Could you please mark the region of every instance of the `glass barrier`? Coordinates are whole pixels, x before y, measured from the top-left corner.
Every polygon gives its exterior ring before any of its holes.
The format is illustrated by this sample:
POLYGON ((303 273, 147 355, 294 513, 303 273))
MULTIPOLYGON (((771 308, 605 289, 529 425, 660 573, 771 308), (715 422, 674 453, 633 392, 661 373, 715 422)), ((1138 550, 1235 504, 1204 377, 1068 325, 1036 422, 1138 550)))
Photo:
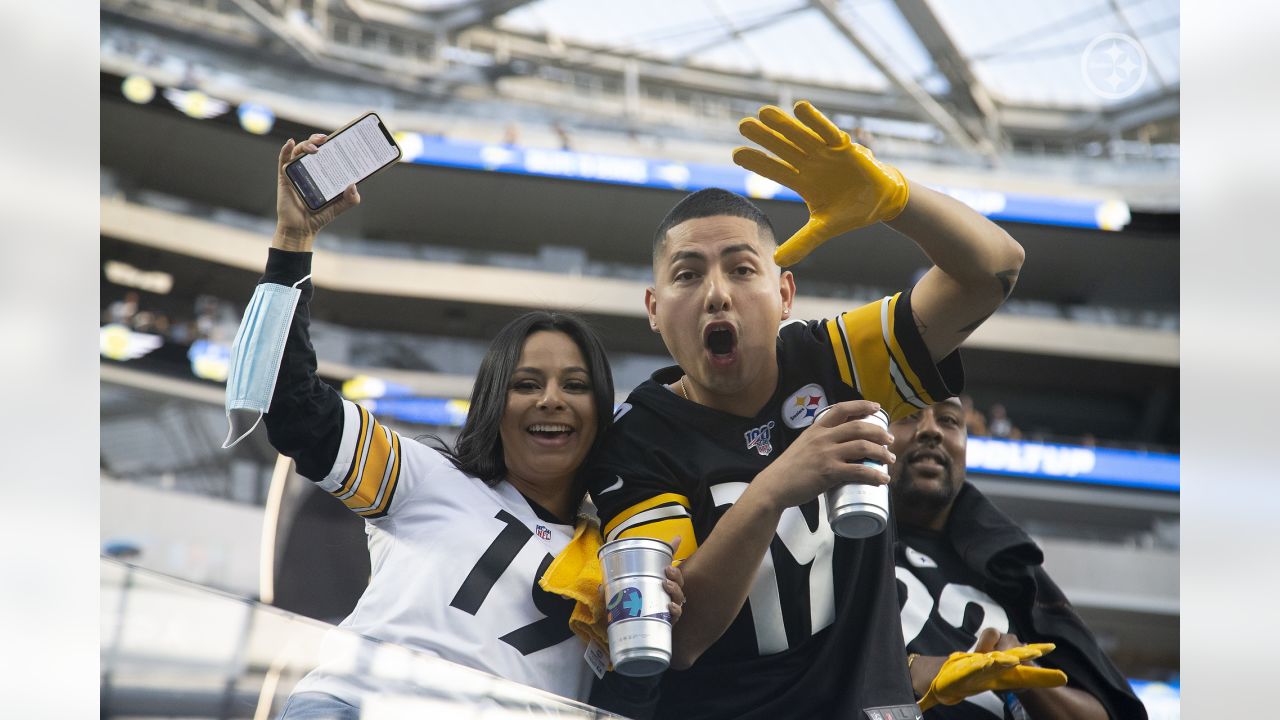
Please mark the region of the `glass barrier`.
POLYGON ((562 718, 566 720, 618 717, 591 707, 406 648, 373 640, 311 619, 104 557, 101 561, 101 718, 156 717, 266 719, 278 717, 295 683, 324 659, 326 669, 358 675, 367 691, 361 710, 361 720, 448 718, 456 720, 505 720, 511 718, 562 718))

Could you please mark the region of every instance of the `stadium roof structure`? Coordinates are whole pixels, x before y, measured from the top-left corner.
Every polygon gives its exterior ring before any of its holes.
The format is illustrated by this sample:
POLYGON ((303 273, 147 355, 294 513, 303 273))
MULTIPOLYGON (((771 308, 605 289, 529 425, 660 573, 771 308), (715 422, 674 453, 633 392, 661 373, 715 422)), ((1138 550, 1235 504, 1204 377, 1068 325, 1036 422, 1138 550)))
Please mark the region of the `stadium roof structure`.
POLYGON ((1177 115, 1179 79, 1178 33, 1179 9, 1176 0, 1103 0, 1085 5, 1074 0, 1040 0, 1032 4, 1013 0, 835 0, 662 0, 642 3, 602 3, 591 0, 537 0, 529 3, 423 0, 392 0, 395 4, 457 20, 465 14, 505 34, 545 41, 554 54, 573 59, 575 49, 603 50, 661 65, 718 71, 785 84, 804 83, 900 98, 898 113, 924 121, 964 148, 984 149, 1001 144, 1004 123, 1016 131, 1038 125, 1042 132, 1069 131, 1086 127, 1112 135, 1177 115))
POLYGON ((994 158, 1011 149, 1069 149, 1136 138, 1146 142, 1178 143, 1180 10, 1176 0, 1040 0, 1030 3, 1008 0, 650 0, 641 3, 577 0, 103 0, 102 10, 233 34, 262 46, 274 40, 322 69, 367 79, 372 68, 387 85, 436 97, 452 97, 488 88, 503 97, 613 117, 621 114, 633 128, 653 124, 656 115, 678 125, 680 109, 741 116, 765 101, 785 105, 795 98, 810 99, 848 126, 949 147, 962 156, 994 158), (573 91, 596 98, 596 105, 565 100, 573 91))
POLYGON ((1039 0, 1031 4, 1014 0, 839 0, 663 0, 641 3, 601 3, 590 0, 538 0, 505 12, 493 22, 497 29, 560 44, 590 45, 664 64, 716 70, 785 83, 800 82, 896 97, 902 101, 898 111, 929 123, 963 148, 985 149, 1002 144, 1003 124, 1066 131, 1086 125, 1089 114, 1099 116, 1090 126, 1114 134, 1177 113, 1179 8, 1176 0, 1104 0, 1086 5, 1074 0, 1039 0))

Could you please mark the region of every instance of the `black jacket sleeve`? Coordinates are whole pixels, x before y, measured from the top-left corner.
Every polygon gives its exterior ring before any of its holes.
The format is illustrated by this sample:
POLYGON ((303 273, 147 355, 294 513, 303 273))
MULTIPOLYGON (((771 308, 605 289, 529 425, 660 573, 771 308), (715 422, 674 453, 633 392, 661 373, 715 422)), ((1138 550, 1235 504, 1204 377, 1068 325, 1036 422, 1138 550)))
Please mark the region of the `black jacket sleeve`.
MULTIPOLYGON (((295 460, 299 474, 313 481, 322 480, 329 472, 337 455, 343 431, 343 405, 338 392, 318 378, 316 354, 309 333, 309 305, 315 288, 309 279, 299 285, 301 296, 294 313, 269 411, 264 418, 270 443, 281 453, 295 460)), ((312 252, 291 252, 270 248, 265 272, 259 282, 291 286, 310 273, 312 252)))
POLYGON ((1084 690, 1097 698, 1113 720, 1146 720, 1147 712, 1127 681, 1099 646, 1096 639, 1059 588, 1042 568, 1043 552, 1026 533, 967 481, 956 499, 947 527, 947 534, 964 563, 984 578, 987 591, 1009 612, 1018 628, 1030 628, 1029 636, 1019 638, 1023 643, 1054 642, 1058 647, 1039 663, 1063 670, 1068 676, 1068 685, 1084 690))

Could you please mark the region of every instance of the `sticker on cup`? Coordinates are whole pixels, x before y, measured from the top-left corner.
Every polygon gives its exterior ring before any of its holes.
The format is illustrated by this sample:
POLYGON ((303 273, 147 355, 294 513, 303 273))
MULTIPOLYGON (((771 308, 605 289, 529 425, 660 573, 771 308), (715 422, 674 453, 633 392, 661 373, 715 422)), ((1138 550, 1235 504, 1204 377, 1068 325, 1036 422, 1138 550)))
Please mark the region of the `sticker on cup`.
POLYGON ((612 595, 606 605, 609 623, 631 618, 653 618, 670 622, 671 618, 668 606, 669 596, 664 592, 660 593, 660 597, 655 598, 653 593, 649 593, 650 600, 646 608, 646 596, 640 587, 627 586, 612 595))

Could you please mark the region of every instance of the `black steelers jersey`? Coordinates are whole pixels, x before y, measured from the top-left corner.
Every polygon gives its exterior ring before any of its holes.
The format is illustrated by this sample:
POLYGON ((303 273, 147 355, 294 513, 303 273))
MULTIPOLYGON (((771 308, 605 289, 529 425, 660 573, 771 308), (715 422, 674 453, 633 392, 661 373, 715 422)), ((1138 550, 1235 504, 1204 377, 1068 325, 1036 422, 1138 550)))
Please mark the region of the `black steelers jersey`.
MULTIPOLYGON (((1024 637, 1003 607, 982 589, 983 579, 966 566, 942 534, 900 526, 895 556, 903 638, 907 644, 907 651, 932 656, 948 656, 954 651, 971 651, 980 630, 987 627, 1024 637)), ((1025 720, 1027 716, 1014 695, 985 692, 970 697, 953 706, 937 705, 926 713, 927 720, 1025 720)))
MULTIPOLYGON (((828 321, 794 322, 780 328, 777 346, 780 379, 774 394, 754 418, 735 416, 685 400, 664 387, 682 375, 678 366, 660 370, 634 391, 616 414, 614 430, 586 474, 607 538, 646 536, 670 540, 677 534, 684 538, 679 555, 684 558, 709 536, 718 521, 758 473, 785 451, 824 405, 860 398, 878 401, 894 420, 959 391, 963 378, 957 353, 935 366, 911 319, 909 293, 888 297, 828 321)), ((663 678, 658 716, 693 720, 699 718, 862 718, 901 717, 863 710, 896 705, 914 707, 899 624, 890 532, 860 542, 836 537, 827 523, 824 497, 784 511, 769 551, 765 554, 746 604, 720 639, 687 671, 668 671, 663 678)))
MULTIPOLYGON (((901 611, 902 634, 910 652, 941 656, 973 648, 978 632, 986 626, 1013 633, 1024 643, 1052 642, 1056 649, 1036 663, 1065 671, 1069 686, 1088 693, 1101 703, 1110 719, 1119 720, 1144 720, 1147 716, 1144 706, 1057 586, 1042 567, 1043 553, 1029 536, 967 481, 955 497, 945 530, 941 533, 900 526, 895 556, 901 611)), ((987 692, 976 695, 954 706, 936 706, 926 713, 928 720, 993 720, 1023 720, 1025 711, 1014 695, 987 692)))

